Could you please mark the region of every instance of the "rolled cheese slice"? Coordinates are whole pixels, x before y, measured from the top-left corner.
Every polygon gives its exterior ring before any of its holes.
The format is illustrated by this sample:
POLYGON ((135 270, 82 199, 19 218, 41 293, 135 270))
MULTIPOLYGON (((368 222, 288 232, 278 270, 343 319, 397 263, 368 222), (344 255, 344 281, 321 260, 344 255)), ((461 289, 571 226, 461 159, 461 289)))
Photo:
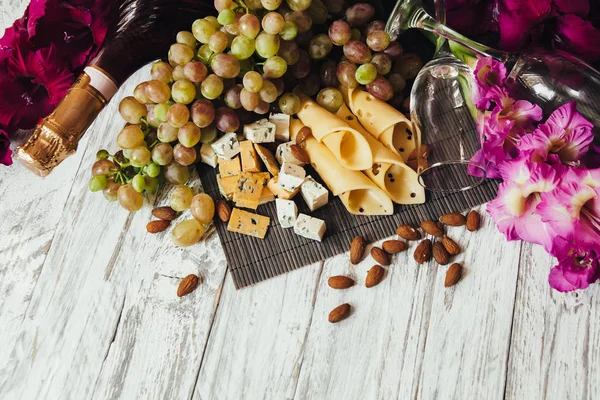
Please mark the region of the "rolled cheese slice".
POLYGON ((405 164, 401 157, 386 147, 366 131, 351 112, 346 105, 342 105, 338 111, 337 116, 344 120, 354 129, 362 134, 367 140, 373 154, 374 161, 372 167, 363 171, 368 177, 390 197, 393 202, 400 204, 420 204, 425 202, 425 193, 424 189, 418 182, 418 175, 415 171, 405 164))
MULTIPOLYGON (((389 196, 361 172, 345 169, 327 147, 311 136, 305 140, 304 144, 311 161, 312 166, 335 196, 338 196, 346 208, 351 214, 362 215, 393 215, 393 204, 389 196)), ((293 141, 300 129, 304 126, 300 120, 291 119, 290 132, 293 141)))
POLYGON ((367 131, 400 157, 406 162, 409 156, 416 146, 416 138, 413 134, 414 130, 411 121, 405 117, 402 113, 387 103, 374 97, 367 92, 359 89, 354 89, 340 88, 343 94, 347 104, 351 111, 358 119, 361 124, 367 131))
POLYGON ((373 157, 367 142, 363 135, 351 128, 343 121, 336 116, 319 105, 308 97, 301 95, 301 106, 298 116, 303 124, 311 128, 313 135, 317 141, 325 144, 344 168, 359 171, 368 168, 372 165, 373 157))

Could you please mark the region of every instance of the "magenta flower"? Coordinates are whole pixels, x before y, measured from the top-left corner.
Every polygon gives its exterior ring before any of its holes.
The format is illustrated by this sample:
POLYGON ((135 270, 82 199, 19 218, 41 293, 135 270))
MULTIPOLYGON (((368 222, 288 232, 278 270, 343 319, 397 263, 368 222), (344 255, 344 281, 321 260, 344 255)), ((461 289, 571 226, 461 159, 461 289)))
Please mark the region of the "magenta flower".
POLYGON ((556 10, 561 14, 576 14, 580 16, 585 17, 589 14, 590 10, 590 4, 589 0, 553 0, 552 3, 556 10))
POLYGON ((525 100, 516 100, 512 98, 506 89, 498 87, 492 87, 488 93, 489 98, 496 104, 493 112, 497 117, 501 124, 505 121, 514 121, 514 126, 528 130, 532 129, 535 123, 540 121, 543 117, 543 111, 540 107, 525 100))
POLYGON ((566 181, 573 181, 578 182, 584 185, 588 186, 593 189, 600 188, 600 168, 592 169, 580 169, 570 167, 567 171, 563 179, 566 181))
POLYGON ((12 158, 11 156, 12 152, 10 148, 10 141, 8 135, 5 131, 0 129, 0 164, 6 165, 8 166, 12 164, 12 158))
POLYGON ((490 57, 483 57, 478 59, 475 70, 474 72, 478 90, 474 91, 474 97, 473 101, 480 110, 488 110, 492 96, 489 92, 494 87, 498 88, 504 84, 507 74, 507 70, 503 63, 497 61, 490 57))
POLYGON ((595 28, 589 21, 584 20, 576 15, 568 14, 559 17, 557 20, 557 29, 554 41, 556 47, 572 52, 584 60, 589 62, 593 62, 600 59, 600 29, 595 28))
POLYGON ((598 245, 591 247, 581 247, 573 238, 565 239, 560 237, 555 239, 559 248, 564 249, 564 252, 557 255, 559 263, 550 271, 549 278, 549 283, 551 287, 559 291, 564 292, 587 288, 592 283, 597 282, 600 278, 600 248, 598 245))
POLYGON ((550 16, 552 9, 551 4, 551 0, 499 0, 498 14, 498 21, 500 32, 500 45, 503 49, 516 51, 524 44, 530 35, 530 31, 537 23, 550 16))

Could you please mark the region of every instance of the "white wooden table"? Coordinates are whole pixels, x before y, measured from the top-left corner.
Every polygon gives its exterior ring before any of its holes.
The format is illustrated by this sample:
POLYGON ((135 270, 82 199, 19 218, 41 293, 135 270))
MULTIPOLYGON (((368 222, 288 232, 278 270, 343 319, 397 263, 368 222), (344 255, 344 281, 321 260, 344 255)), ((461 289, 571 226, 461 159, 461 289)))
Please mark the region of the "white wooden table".
MULTIPOLYGON (((122 123, 117 117, 117 102, 149 74, 146 67, 129 80, 82 140, 79 151, 43 180, 26 172, 20 165, 0 169, 0 399, 395 399, 599 399, 600 391, 600 284, 578 293, 562 294, 548 288, 547 274, 554 262, 540 247, 504 240, 482 208, 483 227, 478 233, 449 229, 467 250, 457 258, 467 267, 464 278, 455 288, 444 289, 445 268, 430 263, 419 267, 412 261, 412 249, 396 258, 382 284, 369 290, 362 284, 372 259, 352 268, 347 253, 236 292, 217 236, 186 250, 175 248, 166 234, 151 236, 144 232, 150 217, 150 205, 133 215, 86 189, 96 150, 112 144, 122 123), (204 281, 194 293, 181 299, 175 295, 180 278, 190 273, 199 274, 204 281), (326 283, 329 275, 350 274, 362 283, 346 291, 331 290, 326 283), (354 306, 352 317, 338 324, 329 324, 327 314, 334 307, 346 301, 354 306)), ((20 0, 0 0, 0 27, 8 26, 26 7, 20 0)))

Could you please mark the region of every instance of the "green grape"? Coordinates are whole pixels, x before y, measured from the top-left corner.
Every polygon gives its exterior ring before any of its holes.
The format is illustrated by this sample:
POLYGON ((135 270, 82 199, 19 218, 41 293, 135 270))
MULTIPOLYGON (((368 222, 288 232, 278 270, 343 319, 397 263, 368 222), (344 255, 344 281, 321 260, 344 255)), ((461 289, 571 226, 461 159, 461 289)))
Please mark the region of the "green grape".
POLYGON ((220 31, 216 31, 209 39, 209 44, 208 42, 209 47, 213 52, 218 53, 222 53, 226 48, 228 44, 228 38, 226 33, 220 31))
POLYGON ((165 62, 161 61, 157 61, 152 65, 151 70, 151 75, 152 79, 161 81, 167 84, 171 83, 173 79, 173 67, 169 64, 165 62))
POLYGON ((203 64, 208 65, 210 59, 214 53, 213 52, 208 44, 206 44, 199 47, 197 54, 198 59, 203 63, 203 64))
POLYGON ((277 87, 270 81, 268 80, 264 80, 263 85, 260 91, 259 92, 259 98, 267 103, 272 103, 277 99, 278 95, 277 87))
POLYGON ((148 82, 143 82, 139 84, 138 84, 134 90, 134 98, 139 102, 143 104, 152 104, 153 102, 148 96, 147 92, 148 82))
POLYGON ((132 150, 130 158, 130 164, 135 167, 139 168, 143 167, 149 163, 151 159, 151 152, 147 147, 141 146, 132 150))
POLYGON ((288 4, 289 8, 295 11, 302 11, 306 10, 310 7, 312 0, 286 0, 287 4, 288 4))
POLYGON ((254 39, 258 34, 260 32, 261 24, 257 17, 252 14, 245 14, 240 18, 239 23, 239 28, 240 34, 249 39, 254 39))
POLYGON ((240 35, 239 26, 239 21, 244 14, 240 12, 236 12, 238 13, 235 13, 235 18, 233 23, 224 26, 225 31, 233 35, 240 35))
POLYGON ((278 56, 274 56, 267 59, 263 66, 264 75, 268 78, 277 78, 282 77, 286 73, 287 69, 287 63, 283 58, 278 56))
POLYGON ((190 114, 189 110, 186 105, 177 103, 170 107, 167 116, 167 122, 171 125, 176 128, 180 128, 186 124, 189 120, 190 114))
POLYGON ((159 179, 160 175, 157 175, 157 177, 153 177, 147 176, 145 178, 145 189, 146 193, 151 194, 156 194, 158 190, 159 183, 159 179))
POLYGON ((214 6, 216 10, 220 12, 226 9, 229 9, 233 7, 234 5, 232 0, 214 0, 214 6))
POLYGON ((237 77, 240 71, 240 65, 238 60, 233 56, 229 54, 217 54, 213 59, 211 63, 211 68, 215 74, 222 78, 231 79, 237 77))
POLYGON ((251 92, 255 93, 259 92, 263 85, 263 78, 259 73, 254 71, 250 71, 245 74, 243 78, 243 87, 247 90, 251 92))
POLYGON ((156 117, 154 113, 154 109, 157 105, 148 105, 147 120, 148 125, 153 128, 156 129, 160 125, 161 121, 159 121, 156 117))
POLYGON ((202 128, 200 142, 203 144, 209 144, 215 141, 217 134, 217 130, 215 124, 212 124, 204 128, 202 128))
POLYGON ((311 18, 314 24, 320 25, 325 24, 329 16, 328 10, 324 3, 320 0, 312 0, 310 5, 307 11, 311 18))
POLYGON ((199 242, 204 234, 206 229, 202 224, 194 219, 190 219, 181 222, 174 227, 172 231, 172 240, 175 245, 181 247, 188 247, 193 245, 199 242))
POLYGON ((355 76, 358 83, 362 85, 366 85, 372 82, 377 76, 377 68, 372 63, 368 63, 359 66, 356 71, 355 76))
POLYGON ((351 39, 349 40, 360 41, 361 39, 361 34, 360 30, 359 30, 355 28, 351 30, 351 39))
POLYGON ((142 208, 144 199, 142 194, 136 191, 131 184, 127 184, 118 188, 117 194, 117 198, 121 206, 126 210, 132 212, 138 211, 142 208))
POLYGON ((168 143, 157 143, 152 150, 152 161, 156 164, 162 166, 168 165, 172 161, 173 157, 173 150, 172 146, 168 143))
POLYGON ((271 35, 264 32, 261 32, 257 37, 255 43, 256 52, 263 58, 268 58, 276 55, 279 50, 279 37, 275 35, 271 35))
POLYGON ((317 103, 332 113, 336 114, 344 101, 342 94, 338 89, 330 87, 320 90, 317 96, 317 103))
POLYGON ((261 0, 261 4, 266 10, 273 11, 278 9, 281 4, 282 0, 261 0))
POLYGON ((169 204, 172 209, 178 212, 186 211, 190 206, 194 196, 193 192, 191 188, 185 185, 178 185, 174 187, 169 195, 169 204))
POLYGON ((260 98, 258 94, 249 91, 244 88, 244 89, 241 90, 240 95, 240 101, 244 109, 248 111, 253 111, 258 105, 260 98))
POLYGON ((220 11, 218 15, 217 20, 220 25, 227 25, 232 24, 235 20, 235 13, 233 10, 229 9, 225 9, 221 11, 220 11))
POLYGON ((186 79, 185 70, 184 66, 176 66, 173 68, 173 72, 172 77, 174 81, 182 79, 186 79))
POLYGON ((218 30, 223 26, 218 22, 217 17, 211 15, 204 18, 206 20, 210 22, 216 30, 218 30))
POLYGON ((185 65, 183 69, 183 73, 184 77, 182 78, 178 78, 178 80, 187 79, 192 82, 196 83, 200 83, 205 79, 208 72, 207 67, 201 62, 197 61, 193 61, 185 65))
POLYGON ((107 175, 119 169, 118 165, 112 161, 106 159, 102 159, 104 160, 99 160, 94 163, 91 169, 92 176, 96 176, 107 175))
POLYGON ((171 90, 167 84, 161 81, 155 80, 150 80, 146 88, 146 93, 151 101, 156 104, 163 103, 167 102, 171 96, 171 90))
POLYGON ((371 50, 378 52, 384 51, 388 47, 390 43, 390 36, 386 31, 382 30, 375 30, 368 34, 366 39, 366 43, 371 50))
POLYGON ((149 177, 153 178, 157 177, 160 173, 161 169, 160 165, 152 161, 145 167, 146 173, 149 177))
POLYGON ((209 224, 213 220, 215 212, 215 204, 213 200, 209 195, 204 193, 201 193, 194 196, 191 203, 190 207, 192 215, 196 220, 204 224, 209 224))
MULTIPOLYGON (((197 19, 192 25, 192 31, 193 35, 200 43, 204 44, 208 43, 210 36, 215 33, 216 29, 211 22, 205 19, 197 19)), ((221 23, 221 21, 218 22, 221 23)))
POLYGON ((196 88, 193 83, 186 79, 182 79, 175 82, 172 87, 172 96, 173 100, 177 103, 184 104, 188 104, 192 103, 195 99, 196 95, 196 88))
POLYGON ((161 103, 163 104, 158 104, 154 107, 153 112, 154 115, 158 121, 163 122, 167 121, 168 109, 169 111, 170 106, 165 103, 161 103))
POLYGON ((300 101, 299 97, 295 94, 291 93, 284 93, 279 99, 279 106, 282 112, 288 115, 293 115, 297 113, 300 109, 300 101))
POLYGON ((333 46, 332 42, 328 35, 324 34, 320 34, 311 39, 309 45, 308 52, 311 58, 318 60, 322 59, 328 55, 331 50, 333 46))
POLYGON ((262 21, 262 25, 263 29, 266 33, 274 35, 278 34, 282 31, 285 21, 282 15, 276 12, 269 12, 263 17, 262 21))
POLYGON ((210 74, 201 84, 201 92, 204 97, 210 100, 213 100, 219 97, 223 91, 224 87, 223 82, 221 78, 214 74, 210 74))
POLYGON ((178 133, 179 129, 173 126, 169 122, 164 122, 159 125, 157 132, 157 137, 160 142, 165 143, 169 143, 175 141, 178 137, 178 133))
POLYGON ((128 162, 131 156, 132 149, 124 149, 120 151, 122 155, 128 162))
POLYGON ((194 55, 194 50, 189 46, 185 44, 180 43, 176 43, 170 46, 168 57, 169 60, 172 65, 185 65, 193 59, 194 55))
POLYGON ((181 43, 186 45, 193 49, 195 49, 197 45, 197 42, 195 38, 191 32, 187 31, 179 31, 176 37, 176 41, 177 43, 181 43))
POLYGON ((385 76, 390 72, 392 65, 392 61, 390 57, 384 53, 376 53, 372 58, 371 63, 375 65, 377 69, 379 75, 385 76))
POLYGON ((104 149, 100 149, 96 154, 97 161, 98 160, 103 160, 108 159, 108 158, 110 155, 108 151, 104 149))
POLYGON ((164 173, 165 179, 169 182, 173 184, 178 184, 182 185, 186 183, 189 179, 189 169, 187 166, 183 166, 176 162, 173 161, 164 167, 164 173))
POLYGON ((90 179, 89 186, 90 191, 95 192, 97 192, 106 188, 108 180, 106 176, 104 175, 97 175, 99 176, 94 176, 90 179))
POLYGON ((181 144, 186 147, 191 148, 195 146, 200 140, 201 134, 201 129, 192 122, 190 121, 180 128, 178 134, 178 139, 181 144))
POLYGON ((144 133, 138 125, 128 125, 121 130, 117 137, 117 143, 121 148, 126 149, 131 149, 140 146, 144 143, 144 133))
POLYGON ((236 59, 241 60, 245 60, 249 58, 254 54, 255 50, 255 40, 248 38, 244 36, 238 36, 233 39, 231 46, 231 53, 236 59))
POLYGON ((260 0, 245 0, 245 4, 247 5, 250 10, 260 10, 263 8, 260 0))
POLYGON ((113 202, 117 200, 117 192, 118 190, 121 185, 120 183, 116 182, 111 178, 109 178, 105 187, 103 190, 104 197, 110 202, 113 202))
POLYGON ((145 190, 145 179, 143 175, 139 174, 138 174, 133 177, 133 178, 131 182, 132 187, 138 192, 141 193, 145 190))
POLYGON ((285 21, 285 22, 282 29, 280 33, 280 37, 284 40, 286 40, 290 41, 296 38, 296 37, 298 33, 298 28, 294 22, 290 21, 285 21))

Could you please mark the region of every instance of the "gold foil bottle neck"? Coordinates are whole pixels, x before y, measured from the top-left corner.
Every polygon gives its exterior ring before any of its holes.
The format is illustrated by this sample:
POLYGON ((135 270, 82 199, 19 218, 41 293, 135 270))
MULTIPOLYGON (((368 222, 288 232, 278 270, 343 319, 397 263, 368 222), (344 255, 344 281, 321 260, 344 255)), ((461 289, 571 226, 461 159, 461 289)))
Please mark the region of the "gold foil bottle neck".
POLYGON ((105 105, 107 101, 103 95, 90 84, 90 76, 84 72, 77 79, 71 87, 65 97, 51 114, 45 118, 35 129, 29 140, 24 144, 16 149, 16 157, 23 165, 36 174, 43 177, 48 175, 51 171, 67 157, 76 151, 78 143, 85 132, 98 115, 105 105))

